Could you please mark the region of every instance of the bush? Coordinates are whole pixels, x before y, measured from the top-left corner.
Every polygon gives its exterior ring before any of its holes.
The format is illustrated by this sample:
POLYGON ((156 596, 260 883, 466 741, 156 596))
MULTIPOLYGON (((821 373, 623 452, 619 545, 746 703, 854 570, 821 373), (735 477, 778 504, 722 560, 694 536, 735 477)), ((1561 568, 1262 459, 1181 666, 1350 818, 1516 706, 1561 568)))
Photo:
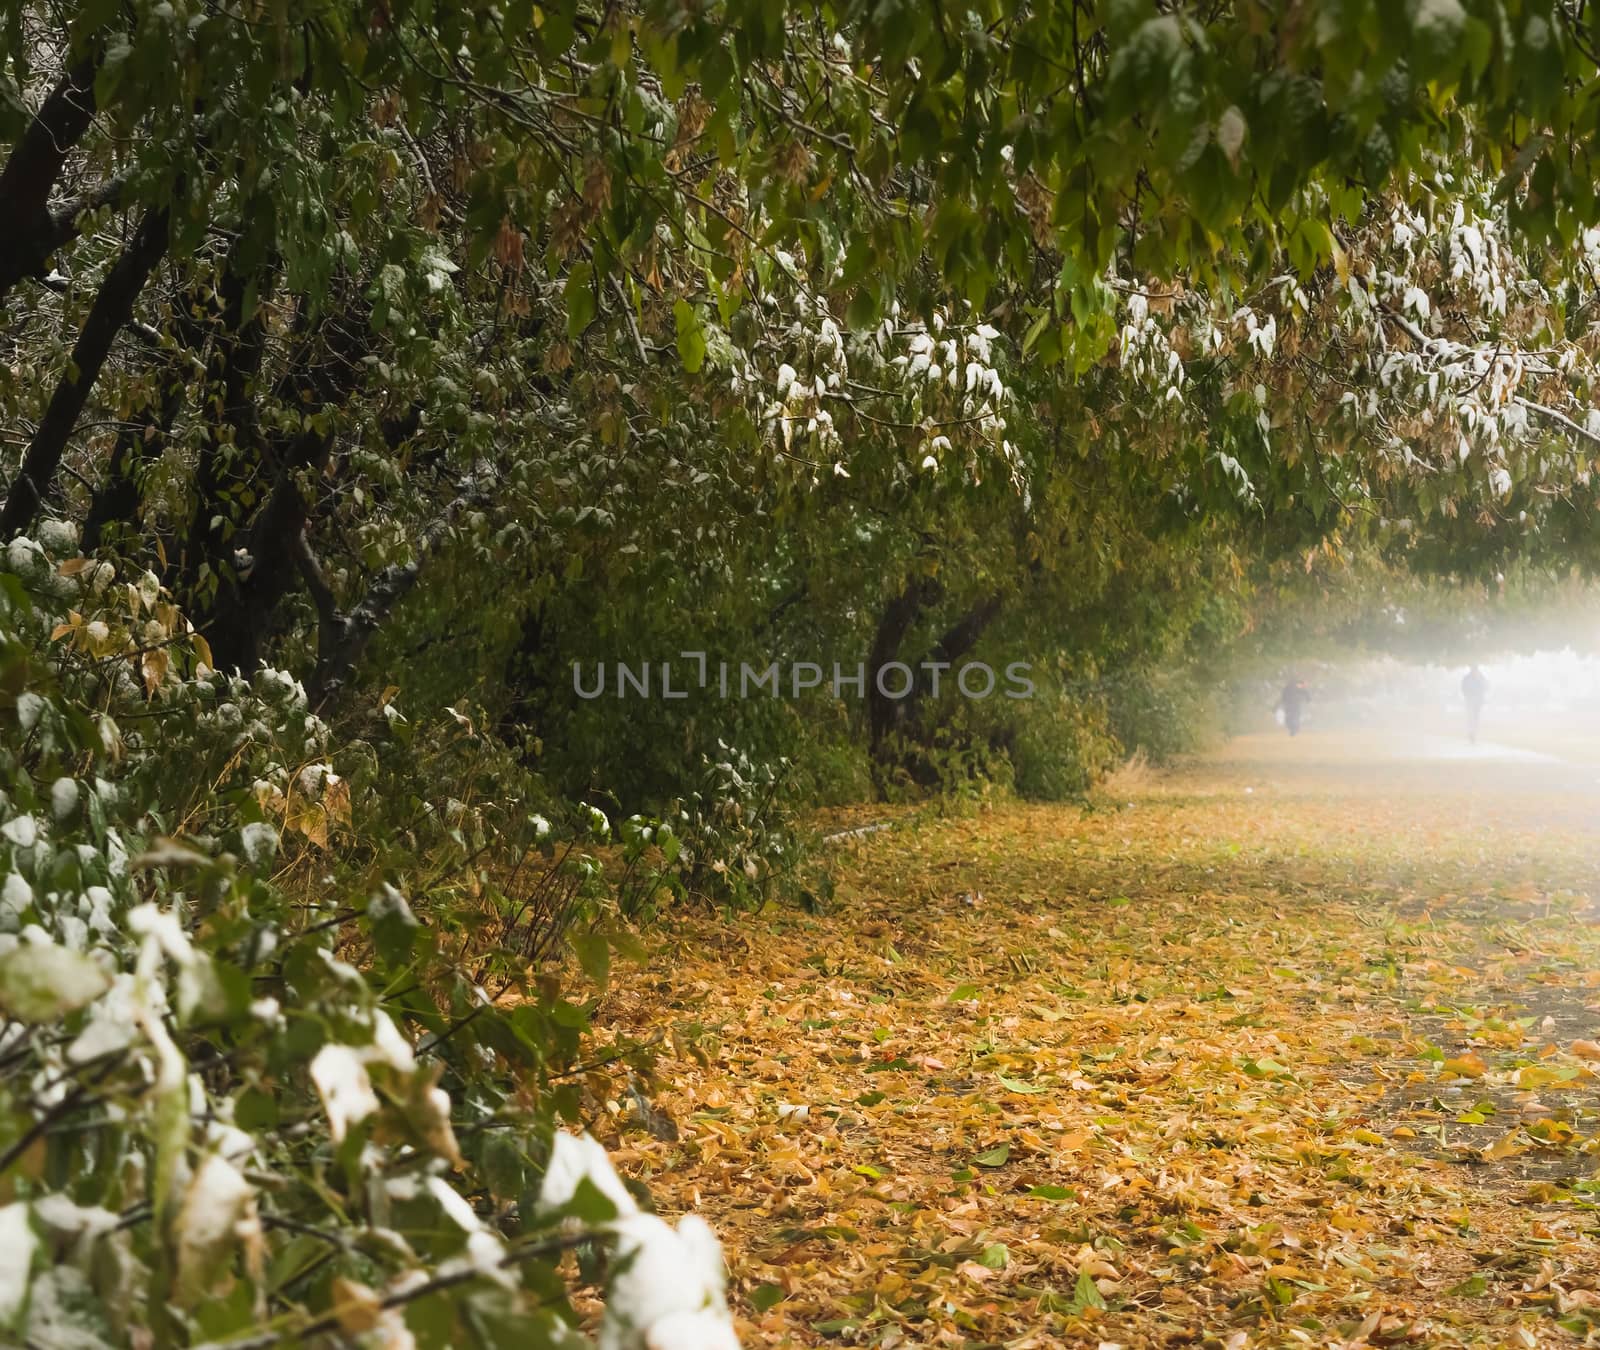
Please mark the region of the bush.
POLYGON ((865 746, 842 737, 834 740, 817 739, 806 748, 803 765, 796 765, 799 772, 798 788, 802 800, 812 806, 843 806, 870 800, 874 794, 871 757, 865 746))
POLYGON ((677 808, 677 828, 683 840, 683 886, 691 894, 737 909, 758 909, 770 900, 800 893, 801 847, 783 791, 792 767, 785 757, 774 762, 753 760, 748 754, 719 743, 719 759, 703 758, 699 784, 677 808))
POLYGON ((150 574, 121 581, 110 564, 52 555, 33 541, 14 543, 0 578, 0 719, 16 727, 0 738, 0 1178, 9 1202, 0 1207, 0 1329, 39 1344, 177 1346, 258 1331, 249 1346, 372 1332, 382 1343, 580 1345, 554 1262, 578 1237, 533 1201, 555 1127, 584 1113, 577 1073, 592 1007, 535 975, 571 930, 592 980, 605 982, 614 927, 597 863, 579 848, 610 833, 597 811, 558 850, 550 824, 508 793, 503 758, 462 713, 413 727, 388 703, 366 738, 339 747, 295 680, 270 669, 245 682, 208 669, 209 652, 150 574), (427 764, 460 774, 462 795, 432 794, 413 774, 427 764))
POLYGON ((1012 778, 1011 764, 988 719, 974 719, 965 708, 951 702, 940 709, 940 719, 914 737, 895 732, 886 740, 874 769, 878 794, 886 802, 932 802, 944 813, 967 814, 1009 790, 1012 778))
POLYGON ((1116 763, 1119 753, 1104 701, 1096 696, 1071 695, 1042 681, 1034 699, 1019 705, 1009 745, 1016 792, 1025 798, 1042 801, 1082 801, 1090 790, 1116 763))
POLYGON ((1110 731, 1103 698, 1067 692, 1054 680, 1036 678, 1034 696, 1022 700, 995 696, 982 700, 951 698, 937 706, 937 719, 916 745, 901 747, 895 761, 903 770, 889 782, 891 793, 898 787, 902 795, 933 791, 947 803, 980 804, 996 792, 1014 791, 1025 798, 1044 801, 1080 801, 1117 760, 1118 746, 1110 731))
POLYGON ((1153 763, 1162 764, 1181 754, 1196 753, 1214 740, 1222 728, 1215 695, 1187 671, 1172 674, 1135 671, 1106 682, 1110 727, 1127 752, 1143 751, 1153 763))

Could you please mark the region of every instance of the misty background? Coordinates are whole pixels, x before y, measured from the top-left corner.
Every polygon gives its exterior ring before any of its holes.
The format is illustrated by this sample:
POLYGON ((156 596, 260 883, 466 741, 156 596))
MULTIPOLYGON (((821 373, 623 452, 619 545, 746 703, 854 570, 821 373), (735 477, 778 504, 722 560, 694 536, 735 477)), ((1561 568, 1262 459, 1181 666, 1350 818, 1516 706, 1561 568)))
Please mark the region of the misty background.
POLYGON ((1346 663, 1311 661, 1282 667, 1275 677, 1263 676, 1240 682, 1233 691, 1228 730, 1239 735, 1276 733, 1288 738, 1273 716, 1281 687, 1295 676, 1306 681, 1312 693, 1299 739, 1309 742, 1356 736, 1401 757, 1537 761, 1543 759, 1600 765, 1600 657, 1553 644, 1549 649, 1487 656, 1478 663, 1490 686, 1476 746, 1468 741, 1461 683, 1469 668, 1467 664, 1419 664, 1389 657, 1346 663))

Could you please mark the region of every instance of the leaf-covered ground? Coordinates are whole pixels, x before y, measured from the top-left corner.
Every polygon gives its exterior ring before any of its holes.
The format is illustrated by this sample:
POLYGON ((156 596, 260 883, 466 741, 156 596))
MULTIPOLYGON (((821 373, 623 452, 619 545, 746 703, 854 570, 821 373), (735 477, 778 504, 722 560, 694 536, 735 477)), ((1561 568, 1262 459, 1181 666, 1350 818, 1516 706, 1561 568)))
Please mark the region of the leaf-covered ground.
POLYGON ((841 846, 836 912, 676 922, 648 977, 611 996, 603 1015, 616 1030, 666 1037, 652 1108, 625 1095, 599 1130, 667 1212, 695 1207, 722 1233, 747 1345, 1562 1345, 1600 1334, 1600 905, 1594 903, 1600 799, 1596 769, 1480 758, 1408 760, 1378 742, 1323 735, 1243 739, 1202 763, 1120 787, 1114 809, 1008 806, 966 818, 913 821, 841 846))

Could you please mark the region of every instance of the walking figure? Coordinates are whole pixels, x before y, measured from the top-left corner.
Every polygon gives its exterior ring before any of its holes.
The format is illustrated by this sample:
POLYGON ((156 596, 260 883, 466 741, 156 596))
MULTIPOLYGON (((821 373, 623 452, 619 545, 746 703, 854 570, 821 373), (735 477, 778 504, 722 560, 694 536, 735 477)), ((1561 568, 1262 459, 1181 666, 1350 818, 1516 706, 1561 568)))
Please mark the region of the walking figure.
POLYGON ((1474 664, 1463 679, 1461 687, 1466 709, 1469 741, 1474 744, 1477 742, 1481 713, 1489 691, 1489 682, 1478 666, 1474 664))
POLYGON ((1305 707, 1310 698, 1309 688, 1303 679, 1291 679, 1283 689, 1277 707, 1282 712, 1284 723, 1291 737, 1296 736, 1300 728, 1305 707))

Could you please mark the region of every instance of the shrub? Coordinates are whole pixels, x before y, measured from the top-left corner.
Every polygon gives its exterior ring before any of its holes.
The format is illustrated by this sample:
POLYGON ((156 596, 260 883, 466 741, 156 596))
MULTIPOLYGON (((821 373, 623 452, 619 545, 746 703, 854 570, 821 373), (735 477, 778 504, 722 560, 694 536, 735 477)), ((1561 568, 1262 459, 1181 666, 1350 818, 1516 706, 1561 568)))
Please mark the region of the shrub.
POLYGON ((1157 765, 1176 757, 1203 749, 1220 732, 1221 722, 1215 695, 1189 672, 1165 673, 1133 670, 1106 682, 1110 727, 1128 752, 1142 751, 1157 765))
POLYGON ((0 1175, 9 1201, 0 1208, 0 1329, 39 1344, 175 1346, 242 1335, 249 1346, 371 1332, 385 1343, 580 1345, 554 1262, 578 1237, 532 1203, 556 1122, 582 1115, 578 1070, 592 1006, 533 976, 574 924, 586 972, 605 981, 609 895, 580 845, 605 837, 597 822, 557 851, 548 822, 493 791, 505 768, 463 713, 414 727, 389 703, 366 738, 339 747, 295 680, 268 669, 247 682, 209 669, 209 652, 150 574, 121 580, 109 563, 54 557, 33 541, 17 541, 0 576, 0 719, 15 727, 0 738, 0 1175), (464 794, 436 799, 410 774, 423 763, 452 765, 464 794))
POLYGON ((1042 681, 1034 699, 1019 703, 1008 747, 1014 771, 1015 790, 1023 797, 1041 801, 1081 801, 1098 780, 1117 762, 1119 747, 1112 732, 1104 700, 1095 695, 1072 695, 1042 681))
POLYGON ((771 899, 797 894, 800 888, 801 845, 782 790, 792 768, 787 758, 763 762, 719 742, 720 759, 703 758, 698 786, 678 806, 675 825, 683 841, 682 882, 687 892, 736 909, 758 909, 771 899))

